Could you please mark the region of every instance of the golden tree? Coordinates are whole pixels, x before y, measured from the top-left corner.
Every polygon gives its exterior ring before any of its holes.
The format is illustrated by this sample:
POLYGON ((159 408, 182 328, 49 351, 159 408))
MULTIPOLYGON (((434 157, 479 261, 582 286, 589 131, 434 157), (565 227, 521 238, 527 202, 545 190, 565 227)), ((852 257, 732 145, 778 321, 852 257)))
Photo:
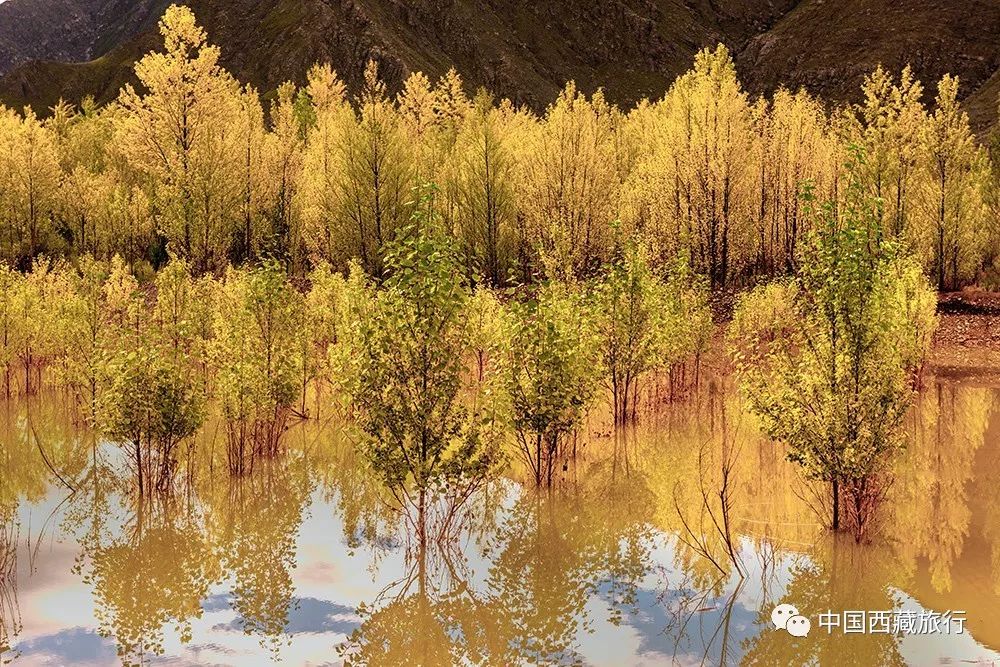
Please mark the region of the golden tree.
POLYGON ((759 135, 754 137, 759 147, 753 161, 756 183, 754 190, 753 208, 756 213, 756 264, 759 271, 770 272, 791 270, 799 241, 806 231, 806 218, 801 202, 801 187, 806 181, 829 195, 829 158, 833 152, 827 132, 825 114, 820 103, 803 91, 793 94, 783 89, 776 92, 769 108, 755 107, 755 122, 759 135))
POLYGON ((398 103, 401 126, 413 153, 414 178, 419 182, 431 182, 437 180, 437 174, 441 161, 441 151, 442 145, 438 138, 439 132, 436 115, 437 95, 426 75, 417 71, 408 77, 398 98, 398 103))
POLYGON ((239 113, 232 122, 237 132, 240 155, 238 171, 239 193, 239 212, 234 231, 233 254, 239 259, 250 260, 255 257, 259 249, 264 224, 262 220, 265 203, 265 187, 269 175, 264 165, 269 135, 266 129, 263 108, 257 91, 248 86, 239 97, 239 113))
POLYGON ((34 257, 44 251, 53 250, 52 218, 58 206, 58 190, 61 174, 56 146, 52 133, 46 129, 30 109, 26 109, 23 118, 13 112, 0 107, 0 251, 5 259, 23 269, 29 268, 34 257))
POLYGON ((257 254, 290 262, 301 256, 301 217, 295 202, 299 190, 303 165, 303 133, 295 108, 297 90, 292 83, 286 83, 279 87, 277 98, 272 106, 270 116, 272 131, 265 136, 264 169, 267 178, 264 205, 266 225, 258 242, 257 254))
POLYGON ((341 246, 347 250, 347 257, 358 257, 363 267, 372 275, 380 276, 383 268, 383 246, 394 238, 396 230, 409 218, 411 189, 411 164, 398 111, 386 96, 384 83, 378 77, 378 66, 372 60, 365 69, 365 83, 360 99, 360 116, 355 123, 348 124, 343 147, 343 208, 339 230, 343 237, 341 246))
POLYGON ((705 49, 696 56, 694 69, 676 80, 666 96, 652 111, 651 148, 637 166, 637 176, 633 178, 634 206, 644 216, 655 246, 666 250, 668 255, 679 249, 687 249, 696 270, 709 276, 712 288, 725 286, 733 275, 747 266, 751 246, 750 209, 755 178, 747 157, 753 154, 751 108, 736 76, 735 67, 725 47, 720 45, 715 51, 705 49))
POLYGON ((969 126, 968 116, 961 108, 957 97, 959 80, 946 74, 939 83, 935 109, 924 126, 922 137, 922 191, 919 226, 916 232, 916 244, 925 263, 925 269, 937 285, 939 290, 954 289, 975 278, 981 266, 984 250, 983 224, 986 214, 983 191, 988 173, 988 166, 984 150, 977 146, 969 126))
POLYGON ((514 112, 509 104, 495 109, 491 98, 484 94, 476 98, 475 108, 467 117, 457 137, 449 171, 449 190, 455 192, 456 226, 460 236, 465 257, 471 271, 481 276, 490 286, 497 287, 506 282, 515 260, 516 244, 516 196, 514 190, 516 164, 510 137, 514 112))
POLYGON ((240 199, 241 150, 240 133, 233 125, 233 119, 241 116, 241 97, 237 82, 219 66, 220 49, 210 45, 190 9, 173 5, 166 12, 159 26, 165 41, 165 53, 150 53, 136 64, 136 74, 146 92, 141 94, 128 84, 117 101, 123 111, 115 117, 115 143, 133 169, 140 174, 159 221, 160 230, 167 238, 173 252, 188 258, 197 272, 222 269, 227 255, 240 199))
POLYGON ((890 223, 890 230, 897 235, 904 233, 910 227, 920 154, 920 130, 926 121, 926 111, 921 101, 923 88, 919 81, 914 79, 910 67, 905 67, 901 74, 899 82, 892 90, 894 121, 890 136, 889 172, 891 179, 888 190, 884 198, 887 218, 890 223))
POLYGON ((613 127, 610 107, 599 90, 589 101, 571 81, 548 110, 542 124, 528 129, 518 143, 520 148, 519 211, 523 217, 528 240, 538 254, 546 274, 552 277, 580 276, 594 271, 609 257, 611 242, 611 224, 616 217, 620 184, 615 166, 613 127))
POLYGON ((346 99, 345 86, 329 66, 317 65, 310 70, 305 92, 311 103, 315 121, 306 138, 303 157, 303 171, 299 198, 302 222, 302 234, 306 252, 315 260, 321 259, 339 263, 347 253, 342 245, 341 215, 345 205, 344 156, 343 149, 349 126, 355 122, 354 113, 346 99))

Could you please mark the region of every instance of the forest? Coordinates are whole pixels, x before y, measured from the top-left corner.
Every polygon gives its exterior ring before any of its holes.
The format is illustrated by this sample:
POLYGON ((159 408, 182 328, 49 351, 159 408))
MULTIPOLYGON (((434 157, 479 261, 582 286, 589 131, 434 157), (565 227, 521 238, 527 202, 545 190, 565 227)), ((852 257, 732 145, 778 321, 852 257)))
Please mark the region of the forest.
POLYGON ((175 4, 159 20, 162 46, 145 55, 115 101, 72 100, 46 110, 0 108, 0 394, 0 663, 81 664, 103 646, 93 665, 172 664, 325 664, 335 654, 347 664, 921 664, 932 657, 985 665, 1000 645, 991 611, 1000 594, 1000 448, 995 437, 1000 410, 1000 202, 1000 145, 973 134, 953 76, 923 85, 910 71, 871 70, 856 104, 835 107, 798 89, 754 99, 744 91, 725 45, 704 49, 662 98, 620 108, 570 82, 542 114, 467 87, 454 69, 435 82, 418 72, 390 91, 373 59, 356 90, 323 62, 273 91, 258 91, 230 76, 192 10, 175 4), (906 641, 902 632, 847 638, 818 628, 820 613, 967 608, 970 633, 906 641), (813 634, 801 642, 771 621, 779 601, 813 619, 813 634))
POLYGON ((862 540, 894 454, 904 445, 902 422, 915 397, 935 325, 936 292, 997 283, 999 178, 988 149, 978 142, 957 99, 959 81, 945 75, 930 108, 909 70, 871 72, 858 105, 832 109, 803 91, 780 90, 769 99, 749 99, 724 46, 704 50, 662 98, 622 110, 569 84, 541 116, 465 86, 454 70, 436 82, 414 72, 398 95, 389 95, 372 60, 360 90, 349 92, 329 65, 316 64, 300 87, 290 82, 266 95, 237 81, 219 66, 219 54, 188 8, 172 6, 160 22, 165 47, 136 64, 137 87, 126 86, 112 105, 61 103, 41 117, 32 110, 0 109, 0 351, 7 395, 59 388, 73 396, 81 419, 123 450, 138 495, 170 493, 191 455, 195 435, 213 413, 224 419, 227 472, 237 478, 280 456, 288 424, 334 410, 357 435, 357 447, 400 506, 423 509, 427 494, 443 488, 472 490, 515 462, 541 488, 576 454, 586 413, 605 406, 619 429, 640 420, 651 401, 680 401, 698 381, 703 355, 723 346, 753 412, 809 476, 832 488, 832 527, 848 526, 862 540))

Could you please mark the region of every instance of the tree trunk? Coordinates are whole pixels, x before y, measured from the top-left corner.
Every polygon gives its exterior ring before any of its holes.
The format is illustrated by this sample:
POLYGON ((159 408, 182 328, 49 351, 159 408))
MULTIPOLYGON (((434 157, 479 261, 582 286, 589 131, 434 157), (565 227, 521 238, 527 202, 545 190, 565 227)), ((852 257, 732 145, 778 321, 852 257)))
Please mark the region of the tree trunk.
POLYGON ((839 514, 840 496, 840 488, 838 479, 834 479, 832 483, 832 494, 833 510, 832 529, 837 532, 840 528, 840 518, 839 514))

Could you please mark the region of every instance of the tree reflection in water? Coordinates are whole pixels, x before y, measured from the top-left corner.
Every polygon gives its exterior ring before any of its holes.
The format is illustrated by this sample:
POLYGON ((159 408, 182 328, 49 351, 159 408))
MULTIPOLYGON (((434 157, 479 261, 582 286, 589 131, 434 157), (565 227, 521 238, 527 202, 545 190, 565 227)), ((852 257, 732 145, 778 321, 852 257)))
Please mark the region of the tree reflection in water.
POLYGON ((209 534, 223 570, 231 580, 232 607, 238 616, 237 624, 243 633, 259 637, 262 645, 269 648, 274 658, 278 658, 293 602, 294 588, 292 573, 296 565, 296 543, 311 485, 304 463, 301 459, 265 463, 250 476, 220 481, 211 485, 207 495, 207 507, 209 534))
POLYGON ((163 654, 165 627, 172 626, 183 642, 191 641, 191 620, 202 617, 202 605, 211 585, 220 578, 220 564, 193 509, 179 502, 146 499, 133 506, 121 527, 110 540, 84 540, 79 569, 85 582, 93 587, 99 634, 116 640, 119 654, 126 664, 142 664, 149 656, 163 654))
POLYGON ((20 532, 15 517, 0 516, 0 664, 6 664, 16 658, 18 654, 11 650, 21 629, 21 623, 17 592, 17 544, 20 532))
POLYGON ((744 653, 741 664, 767 666, 816 664, 837 666, 874 665, 889 667, 906 664, 899 651, 900 637, 892 634, 861 634, 848 636, 849 650, 845 650, 845 637, 838 629, 832 632, 819 628, 816 621, 820 613, 850 610, 893 610, 902 603, 893 584, 899 575, 899 569, 891 552, 877 548, 856 545, 849 537, 842 535, 834 539, 819 543, 808 554, 795 559, 789 571, 791 578, 781 598, 761 608, 757 620, 765 628, 741 646, 744 653), (791 603, 803 614, 814 620, 808 637, 798 638, 771 626, 770 616, 773 605, 780 603, 791 603))
MULTIPOLYGON (((5 661, 18 649, 31 653, 18 617, 16 568, 18 507, 38 502, 80 549, 77 569, 94 594, 96 630, 117 643, 123 664, 145 663, 209 634, 220 646, 255 651, 235 639, 247 635, 260 641, 259 660, 300 663, 302 643, 294 622, 299 596, 295 566, 318 559, 344 572, 367 572, 381 593, 357 593, 356 582, 320 601, 332 609, 358 608, 360 626, 344 640, 355 619, 321 624, 320 643, 328 641, 349 664, 568 664, 638 660, 700 664, 903 664, 906 643, 888 635, 845 637, 816 627, 817 614, 830 610, 891 610, 905 604, 970 610, 969 628, 980 642, 993 631, 973 620, 992 609, 1000 568, 1000 504, 994 491, 998 468, 994 389, 930 381, 911 421, 913 439, 901 462, 881 534, 864 546, 830 537, 806 503, 795 471, 774 444, 760 438, 728 388, 708 382, 700 395, 613 437, 581 434, 579 459, 567 466, 550 492, 519 484, 519 469, 479 489, 463 503, 445 491, 400 505, 369 472, 350 444, 331 425, 307 424, 308 433, 289 432, 289 455, 238 481, 218 475, 210 443, 199 448, 176 495, 142 504, 124 490, 112 453, 53 402, 11 403, 0 414, 0 454, 10 474, 0 478, 0 645, 5 661), (802 641, 770 627, 770 609, 787 601, 814 619, 813 631, 802 641), (735 536, 733 560, 711 517, 721 515, 720 483, 731 458, 730 512, 735 536), (302 523, 322 513, 339 525, 343 538, 302 534, 302 523), (232 615, 221 624, 198 622, 208 612, 232 615), (64 487, 41 456, 39 446, 75 492, 64 487), (694 533, 702 550, 690 547, 694 533), (310 551, 297 547, 306 536, 310 551)), ((20 575, 35 576, 29 546, 20 575)), ((21 585, 21 612, 36 605, 26 597, 21 585)))
POLYGON ((594 630, 591 600, 605 601, 609 623, 621 624, 626 610, 635 608, 639 583, 649 573, 652 530, 647 521, 651 500, 641 478, 624 473, 624 446, 609 459, 599 461, 585 483, 567 482, 555 491, 536 490, 501 481, 484 488, 456 521, 455 497, 441 496, 401 522, 406 555, 406 574, 358 611, 363 624, 339 650, 349 664, 576 664, 584 660, 577 647, 581 636, 594 630))

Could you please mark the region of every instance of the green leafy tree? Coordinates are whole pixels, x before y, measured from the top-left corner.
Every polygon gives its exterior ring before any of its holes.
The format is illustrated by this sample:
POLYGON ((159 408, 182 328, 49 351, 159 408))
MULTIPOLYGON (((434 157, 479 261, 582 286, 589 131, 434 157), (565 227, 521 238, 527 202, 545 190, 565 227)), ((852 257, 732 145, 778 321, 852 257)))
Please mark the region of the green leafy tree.
POLYGON ((846 488, 855 536, 861 540, 872 501, 878 499, 880 475, 904 439, 902 420, 914 397, 913 373, 922 361, 928 336, 935 326, 933 298, 925 281, 909 268, 912 261, 882 233, 878 200, 868 195, 858 166, 864 157, 858 154, 847 164, 849 177, 843 202, 827 202, 815 214, 814 228, 802 248, 798 272, 793 279, 759 288, 740 300, 731 330, 733 356, 744 393, 767 433, 787 446, 790 459, 800 464, 808 477, 832 484, 832 527, 840 529, 841 490, 846 488))
POLYGON ((169 491, 178 465, 177 447, 184 440, 193 436, 203 423, 205 415, 203 395, 172 359, 163 355, 154 347, 124 352, 112 362, 111 384, 101 395, 98 405, 98 423, 102 432, 125 448, 134 473, 140 495, 169 491))
POLYGON ((594 287, 593 310, 606 382, 611 390, 615 424, 620 425, 635 418, 641 379, 652 371, 670 366, 700 349, 699 340, 711 323, 703 287, 693 281, 685 261, 678 262, 667 280, 657 275, 650 264, 647 250, 631 243, 625 250, 620 260, 608 266, 606 276, 594 287))
POLYGON ((307 309, 313 321, 313 344, 317 347, 316 355, 322 368, 317 369, 317 374, 329 381, 338 392, 337 399, 344 399, 349 403, 350 397, 354 394, 361 361, 353 352, 361 347, 361 321, 368 316, 374 299, 374 290, 367 275, 357 261, 350 263, 347 277, 333 270, 330 264, 322 261, 310 275, 311 288, 307 298, 307 309))
POLYGON ((570 286, 562 283, 553 283, 540 289, 536 299, 512 305, 514 320, 505 384, 511 403, 514 424, 520 451, 532 472, 537 485, 551 485, 556 460, 561 452, 565 437, 579 425, 593 397, 598 380, 599 358, 598 339, 586 314, 583 297, 570 286))
POLYGON ((256 459, 274 457, 279 453, 283 434, 286 430, 293 406, 299 395, 303 348, 299 340, 303 318, 303 297, 289 282, 282 268, 271 262, 251 271, 229 270, 221 290, 210 351, 211 362, 216 371, 216 389, 227 425, 227 453, 230 472, 235 475, 250 473, 256 459))
POLYGON ((423 510, 427 490, 443 480, 474 485, 487 477, 497 461, 499 446, 495 436, 492 410, 468 407, 463 400, 465 362, 470 351, 470 336, 464 313, 469 294, 460 273, 461 262, 452 241, 429 210, 430 199, 428 195, 385 254, 388 274, 383 290, 378 293, 368 317, 359 322, 356 356, 359 364, 352 395, 360 427, 366 435, 362 449, 384 482, 404 502, 398 492, 411 484, 419 490, 419 510, 423 510))

